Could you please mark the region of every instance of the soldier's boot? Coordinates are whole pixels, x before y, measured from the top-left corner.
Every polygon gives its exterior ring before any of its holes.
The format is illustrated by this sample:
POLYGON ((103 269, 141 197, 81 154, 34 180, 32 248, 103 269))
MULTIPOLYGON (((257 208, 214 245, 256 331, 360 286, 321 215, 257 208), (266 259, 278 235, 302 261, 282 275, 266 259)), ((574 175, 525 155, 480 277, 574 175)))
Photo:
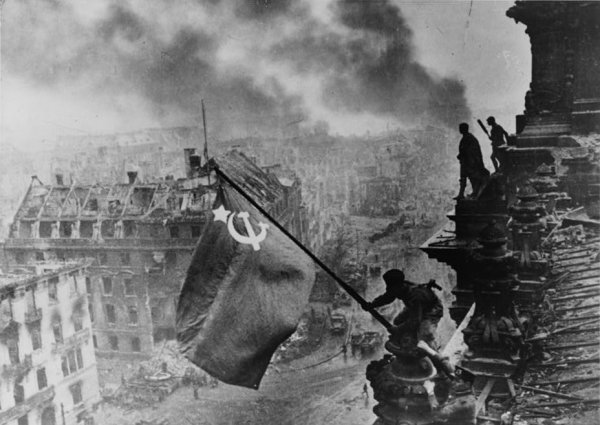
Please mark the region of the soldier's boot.
POLYGON ((459 193, 456 197, 452 198, 456 200, 462 199, 465 197, 464 194, 466 187, 466 178, 460 178, 459 182, 460 182, 459 193))

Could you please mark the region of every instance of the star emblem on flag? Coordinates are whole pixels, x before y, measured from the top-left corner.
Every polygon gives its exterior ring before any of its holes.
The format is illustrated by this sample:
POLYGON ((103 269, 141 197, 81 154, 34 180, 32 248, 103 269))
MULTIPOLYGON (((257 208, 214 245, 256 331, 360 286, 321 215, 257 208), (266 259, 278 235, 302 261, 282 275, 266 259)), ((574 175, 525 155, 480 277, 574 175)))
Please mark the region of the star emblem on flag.
POLYGON ((220 206, 220 207, 214 210, 213 211, 214 217, 214 221, 220 221, 226 224, 227 224, 227 220, 229 215, 231 211, 225 209, 223 205, 220 206))

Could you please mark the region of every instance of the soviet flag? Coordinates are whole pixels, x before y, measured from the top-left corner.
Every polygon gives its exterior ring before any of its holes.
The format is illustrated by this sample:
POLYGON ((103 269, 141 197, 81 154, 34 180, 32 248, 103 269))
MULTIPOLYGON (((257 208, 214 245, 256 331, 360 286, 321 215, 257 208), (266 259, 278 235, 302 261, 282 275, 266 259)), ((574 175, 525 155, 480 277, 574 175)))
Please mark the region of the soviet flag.
POLYGON ((197 245, 180 295, 177 312, 177 337, 184 355, 208 373, 224 382, 257 389, 276 348, 293 333, 307 304, 314 280, 314 266, 312 260, 243 197, 224 183, 220 188, 212 216, 197 245))

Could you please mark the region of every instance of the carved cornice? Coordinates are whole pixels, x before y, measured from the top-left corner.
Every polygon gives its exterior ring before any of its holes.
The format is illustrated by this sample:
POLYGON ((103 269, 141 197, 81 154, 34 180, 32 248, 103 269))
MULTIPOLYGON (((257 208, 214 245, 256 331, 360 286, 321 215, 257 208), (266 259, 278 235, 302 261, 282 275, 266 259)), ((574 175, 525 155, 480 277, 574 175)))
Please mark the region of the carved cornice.
POLYGON ((600 3, 596 1, 530 1, 516 1, 514 6, 508 9, 506 13, 508 17, 513 19, 518 23, 522 23, 528 27, 528 29, 533 28, 546 27, 550 30, 555 30, 565 25, 573 28, 581 26, 582 24, 589 25, 598 28, 600 17, 600 3))

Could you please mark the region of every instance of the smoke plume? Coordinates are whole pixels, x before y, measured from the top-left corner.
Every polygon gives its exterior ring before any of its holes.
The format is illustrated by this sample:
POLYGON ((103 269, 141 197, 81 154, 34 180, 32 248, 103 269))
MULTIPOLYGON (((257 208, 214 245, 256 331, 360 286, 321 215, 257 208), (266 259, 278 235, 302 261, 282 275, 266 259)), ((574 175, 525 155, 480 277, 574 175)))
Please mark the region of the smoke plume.
MULTIPOLYGON (((105 0, 90 2, 71 0, 8 0, 3 7, 2 44, 3 77, 8 93, 23 102, 22 109, 31 106, 29 128, 42 121, 77 127, 77 131, 122 131, 141 126, 193 125, 198 123, 200 99, 206 99, 210 133, 218 139, 248 135, 276 135, 291 122, 302 122, 306 126, 324 120, 337 132, 355 132, 357 123, 365 130, 378 130, 385 123, 401 126, 419 119, 453 124, 469 115, 463 87, 456 79, 435 77, 416 61, 411 31, 397 6, 385 1, 338 0, 326 2, 315 0, 178 0, 105 0)), ((18 125, 20 118, 6 113, 5 126, 18 125)))

